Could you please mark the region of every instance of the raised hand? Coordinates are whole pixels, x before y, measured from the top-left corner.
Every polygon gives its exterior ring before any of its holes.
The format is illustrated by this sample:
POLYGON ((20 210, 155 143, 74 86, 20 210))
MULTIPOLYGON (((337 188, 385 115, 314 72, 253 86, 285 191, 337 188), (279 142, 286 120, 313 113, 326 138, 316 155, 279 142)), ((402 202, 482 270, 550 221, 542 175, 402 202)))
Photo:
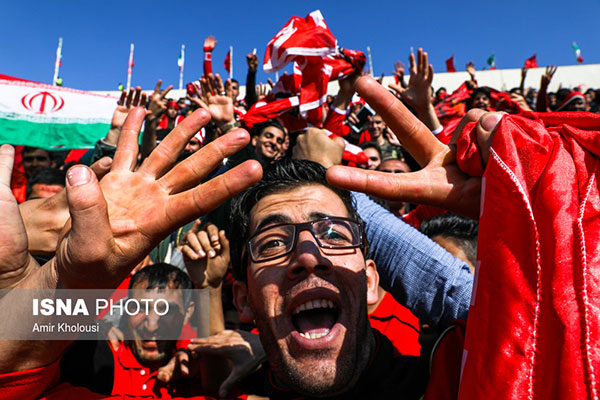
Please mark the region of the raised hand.
POLYGON ((33 270, 39 267, 36 261, 30 255, 28 251, 28 240, 24 224, 19 211, 19 207, 10 187, 11 177, 13 167, 15 150, 11 145, 2 145, 0 148, 0 207, 2 211, 0 214, 0 289, 6 289, 12 287, 26 276, 33 270))
MULTIPOLYGON (((379 198, 438 206, 474 218, 478 218, 481 184, 481 178, 468 176, 460 170, 456 162, 456 155, 452 147, 443 144, 395 97, 371 78, 364 76, 357 81, 356 90, 381 116, 402 144, 424 169, 416 172, 403 174, 391 174, 339 166, 331 167, 327 173, 327 179, 332 184, 346 189, 364 192, 379 198)), ((476 122, 477 138, 483 165, 486 165, 489 154, 489 148, 495 127, 502 117, 503 113, 486 113, 482 110, 470 110, 460 123, 456 131, 459 134, 469 122, 476 122)))
POLYGON ((415 63, 415 57, 412 52, 409 57, 410 71, 408 86, 405 90, 401 85, 393 84, 387 85, 398 93, 403 100, 419 113, 425 111, 431 103, 431 85, 434 75, 433 66, 428 63, 428 53, 419 48, 417 52, 417 60, 415 63))
MULTIPOLYGON (((19 205, 19 209, 25 226, 28 242, 28 252, 35 256, 51 257, 55 254, 57 245, 62 233, 62 230, 69 218, 69 213, 67 200, 66 189, 63 189, 55 195, 49 198, 29 200, 19 205)), ((96 162, 90 167, 99 181, 110 170, 112 159, 109 157, 104 157, 96 162)))
POLYGON ((106 143, 116 145, 123 125, 128 114, 132 108, 140 106, 145 107, 147 100, 146 94, 141 92, 141 87, 138 86, 134 89, 130 87, 129 92, 123 90, 119 99, 111 120, 111 126, 105 140, 106 143))
POLYGON ((140 261, 168 234, 180 226, 215 208, 225 200, 259 180, 261 175, 260 165, 255 162, 245 163, 223 175, 201 184, 202 179, 228 156, 245 146, 250 141, 246 131, 236 130, 212 142, 193 155, 177 165, 172 166, 188 141, 211 118, 205 110, 198 110, 189 116, 168 135, 134 173, 138 151, 138 137, 145 114, 145 109, 137 108, 131 111, 124 125, 110 171, 99 184, 89 169, 83 166, 74 166, 67 174, 67 197, 71 216, 70 229, 59 244, 53 264, 58 279, 68 288, 103 287, 107 288, 116 287, 136 264, 140 261))
POLYGON ((194 97, 188 96, 188 98, 199 107, 208 111, 212 119, 217 125, 221 126, 235 121, 234 116, 234 110, 232 98, 226 95, 224 86, 219 74, 210 74, 200 79, 201 88, 195 85, 194 86, 199 97, 194 97))
POLYGON ((252 72, 256 72, 258 67, 258 56, 254 53, 249 53, 246 57, 246 59, 248 67, 248 71, 252 72))
POLYGON ((309 128, 306 132, 298 136, 296 144, 293 148, 292 158, 297 159, 311 160, 320 164, 327 168, 341 163, 345 146, 344 140, 340 137, 329 138, 323 130, 316 128, 309 128))
POLYGON ((197 220, 193 227, 185 236, 181 250, 184 256, 184 260, 186 268, 196 288, 205 288, 209 286, 215 288, 219 286, 227 272, 230 261, 230 257, 229 242, 223 230, 219 231, 217 227, 213 224, 208 224, 201 229, 201 222, 197 220))
POLYGON ((542 75, 541 81, 542 85, 548 86, 551 81, 553 76, 557 70, 557 67, 554 65, 550 65, 546 67, 545 74, 542 75))
POLYGON ((211 35, 207 37, 204 42, 203 47, 204 52, 212 52, 216 46, 217 45, 217 41, 214 36, 211 35))
POLYGON ((232 367, 231 373, 223 382, 219 390, 220 397, 226 397, 235 386, 236 383, 257 369, 260 364, 266 360, 266 355, 257 335, 249 332, 239 331, 225 330, 217 334, 204 339, 192 339, 191 343, 188 348, 193 354, 212 355, 224 357, 231 361, 232 367))
POLYGON ((169 85, 165 90, 161 90, 162 80, 159 79, 156 84, 154 91, 150 99, 148 110, 149 114, 147 118, 150 121, 156 120, 160 116, 167 110, 167 101, 166 97, 168 93, 169 93, 173 86, 169 85))
POLYGON ((259 101, 265 98, 270 92, 270 90, 269 85, 268 85, 261 83, 258 85, 256 85, 256 88, 257 98, 259 101))
POLYGON ((474 63, 471 61, 469 61, 466 65, 466 71, 469 73, 471 81, 475 81, 475 74, 476 72, 474 63))

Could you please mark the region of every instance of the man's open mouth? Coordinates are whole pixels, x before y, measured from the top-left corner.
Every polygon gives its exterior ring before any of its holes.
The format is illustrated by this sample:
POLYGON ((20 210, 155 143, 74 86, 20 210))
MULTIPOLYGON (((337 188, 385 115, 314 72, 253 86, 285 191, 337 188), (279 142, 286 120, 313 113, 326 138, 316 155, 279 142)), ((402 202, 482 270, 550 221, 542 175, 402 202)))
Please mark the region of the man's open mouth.
POLYGON ((292 313, 292 323, 301 336, 307 339, 317 339, 328 335, 338 320, 339 316, 339 310, 335 303, 330 300, 322 298, 318 299, 309 300, 295 307, 292 313))

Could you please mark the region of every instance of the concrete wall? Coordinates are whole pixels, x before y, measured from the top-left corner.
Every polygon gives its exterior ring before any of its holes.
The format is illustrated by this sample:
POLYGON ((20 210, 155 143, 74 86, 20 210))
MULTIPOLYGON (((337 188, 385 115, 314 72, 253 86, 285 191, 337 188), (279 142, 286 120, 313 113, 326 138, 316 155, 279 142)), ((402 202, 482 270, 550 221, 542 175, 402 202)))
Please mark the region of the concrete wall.
MULTIPOLYGON (((559 66, 548 89, 555 92, 559 87, 573 88, 581 84, 584 91, 588 88, 600 88, 600 64, 585 65, 559 66)), ((501 90, 508 90, 519 85, 521 78, 521 69, 504 69, 491 71, 477 71, 476 78, 480 86, 489 86, 501 90)), ((467 71, 452 73, 435 73, 433 81, 433 86, 435 90, 442 86, 446 88, 448 92, 452 92, 462 84, 465 80, 469 79, 467 71)), ((528 70, 525 87, 539 88, 541 77, 545 71, 545 67, 528 70)), ((172 90, 169 94, 170 98, 178 99, 185 96, 185 90, 172 90)), ((339 87, 336 82, 331 82, 328 87, 328 94, 336 95, 339 87)), ((98 93, 109 94, 119 97, 119 91, 94 91, 98 93)), ((388 76, 383 79, 384 86, 394 82, 393 76, 388 76)), ((240 86, 240 94, 242 98, 245 94, 245 86, 240 86)), ((153 90, 145 90, 150 94, 153 90)))

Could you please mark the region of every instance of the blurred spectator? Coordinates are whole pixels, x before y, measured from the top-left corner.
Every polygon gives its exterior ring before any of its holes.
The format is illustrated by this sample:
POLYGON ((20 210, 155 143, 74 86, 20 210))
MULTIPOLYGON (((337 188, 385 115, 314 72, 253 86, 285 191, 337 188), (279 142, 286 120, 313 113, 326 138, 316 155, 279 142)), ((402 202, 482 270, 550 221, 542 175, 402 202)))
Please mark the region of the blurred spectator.
POLYGON ((26 200, 51 197, 65 187, 65 171, 54 168, 44 168, 36 171, 27 182, 26 193, 26 200))

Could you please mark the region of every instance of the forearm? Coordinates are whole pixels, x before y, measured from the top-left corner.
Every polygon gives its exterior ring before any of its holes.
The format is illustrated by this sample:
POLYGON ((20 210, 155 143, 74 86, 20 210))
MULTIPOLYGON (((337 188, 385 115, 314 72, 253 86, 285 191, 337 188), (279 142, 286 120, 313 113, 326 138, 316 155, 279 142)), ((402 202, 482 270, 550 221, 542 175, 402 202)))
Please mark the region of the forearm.
POLYGON ((548 111, 548 102, 547 89, 548 85, 543 82, 542 81, 538 94, 536 104, 536 111, 539 112, 544 112, 548 111))
POLYGON ((203 65, 204 75, 202 76, 207 76, 212 73, 212 50, 210 51, 206 51, 205 49, 204 56, 204 60, 203 65))
POLYGON ((436 131, 442 126, 438 118, 432 103, 428 103, 427 105, 416 110, 418 118, 432 131, 436 131))
POLYGON ((224 330, 225 330, 225 324, 222 303, 222 283, 215 288, 211 287, 209 289, 209 303, 210 307, 209 311, 210 315, 209 330, 209 335, 214 335, 224 330))
POLYGON ((354 193, 357 209, 361 217, 366 223, 367 237, 371 246, 371 258, 375 261, 381 279, 380 285, 394 296, 396 300, 410 309, 421 321, 438 326, 445 326, 455 319, 466 319, 468 312, 473 282, 473 277, 467 264, 455 258, 431 240, 370 200, 365 194, 354 193))
POLYGON ((258 101, 258 97, 256 91, 256 72, 249 69, 247 74, 246 83, 246 88, 245 101, 249 108, 258 101))

